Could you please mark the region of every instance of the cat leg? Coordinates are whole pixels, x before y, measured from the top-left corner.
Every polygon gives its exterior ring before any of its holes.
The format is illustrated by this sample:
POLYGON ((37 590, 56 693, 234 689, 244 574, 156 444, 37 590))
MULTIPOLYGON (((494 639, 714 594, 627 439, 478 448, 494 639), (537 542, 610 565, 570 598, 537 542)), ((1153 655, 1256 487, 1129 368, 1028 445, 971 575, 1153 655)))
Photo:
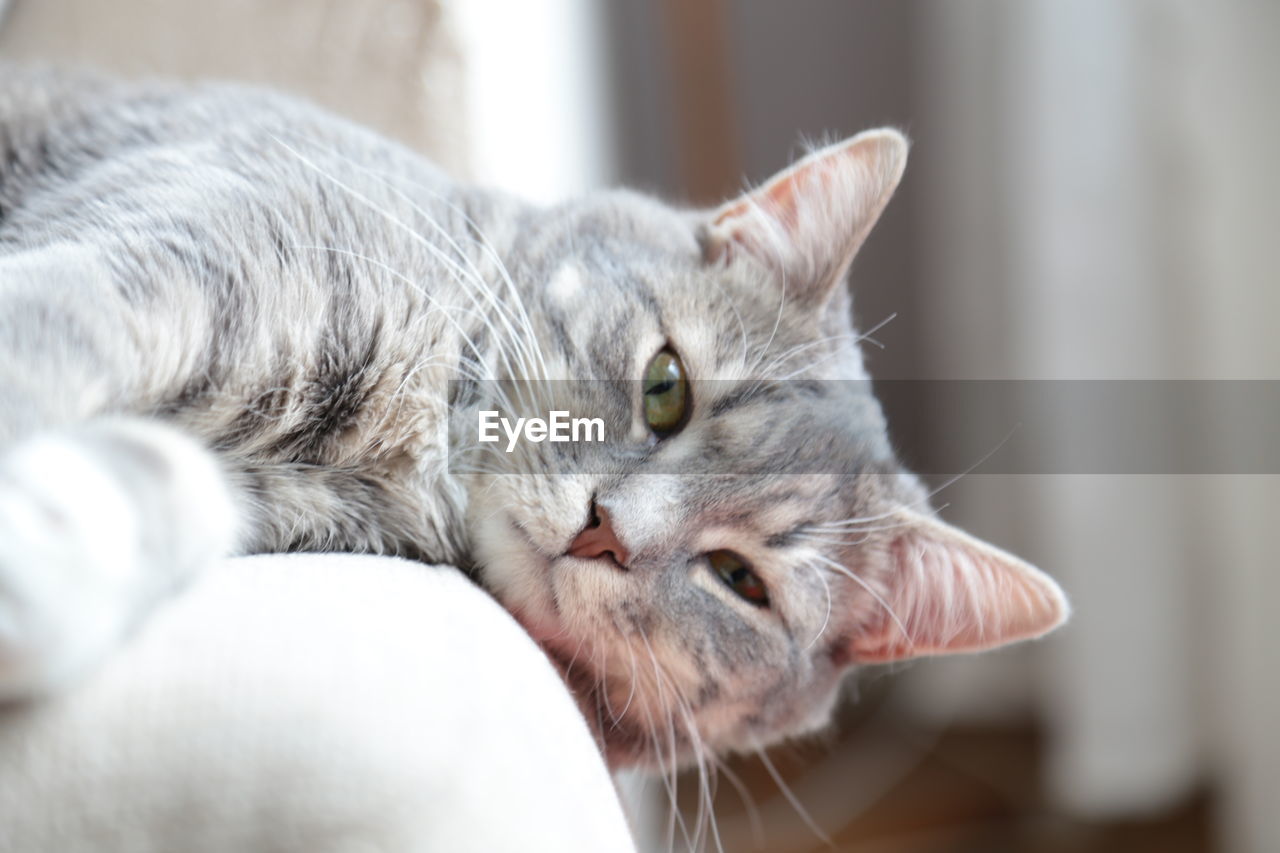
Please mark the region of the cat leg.
MULTIPOLYGON (((165 341, 174 339, 173 329, 188 329, 194 324, 139 287, 121 287, 104 258, 105 250, 98 246, 61 243, 0 256, 0 448, 43 431, 85 421, 106 412, 136 411, 158 380, 175 375, 181 368, 165 341)), ((191 340, 187 346, 195 350, 200 340, 191 340)))
POLYGON ((230 551, 237 521, 224 476, 212 455, 170 428, 142 420, 106 419, 59 431, 43 433, 11 447, 0 458, 0 701, 52 691, 87 671, 126 636, 157 600, 209 563, 230 551))
POLYGON ((214 456, 165 425, 113 414, 146 411, 150 398, 185 376, 185 354, 201 348, 199 304, 189 301, 185 317, 140 286, 120 287, 97 247, 62 244, 0 257, 0 700, 49 691, 83 673, 112 648, 165 592, 229 549, 235 525, 227 484, 214 456))

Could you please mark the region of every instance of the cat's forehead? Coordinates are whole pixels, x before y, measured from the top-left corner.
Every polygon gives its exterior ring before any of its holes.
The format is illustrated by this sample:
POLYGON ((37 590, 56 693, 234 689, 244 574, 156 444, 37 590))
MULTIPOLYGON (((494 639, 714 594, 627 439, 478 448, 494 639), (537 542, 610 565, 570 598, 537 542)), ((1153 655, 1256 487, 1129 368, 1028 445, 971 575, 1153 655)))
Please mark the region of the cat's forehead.
POLYGON ((563 240, 567 254, 577 255, 589 263, 622 255, 643 263, 666 262, 692 266, 701 258, 697 236, 697 215, 674 208, 648 196, 626 190, 613 190, 583 197, 549 210, 543 225, 563 240))

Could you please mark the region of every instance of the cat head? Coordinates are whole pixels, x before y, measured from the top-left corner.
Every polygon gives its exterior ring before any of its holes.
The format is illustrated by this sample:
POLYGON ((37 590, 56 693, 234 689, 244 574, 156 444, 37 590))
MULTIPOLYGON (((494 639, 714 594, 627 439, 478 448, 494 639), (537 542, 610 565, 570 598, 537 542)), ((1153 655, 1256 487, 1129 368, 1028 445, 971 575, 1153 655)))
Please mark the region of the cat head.
POLYGON ((850 264, 895 189, 905 165, 907 143, 896 131, 879 129, 815 152, 760 187, 712 211, 688 212, 630 193, 605 193, 544 212, 511 252, 530 329, 520 364, 540 363, 543 394, 574 414, 600 418, 611 440, 601 444, 529 442, 487 453, 470 484, 469 533, 482 580, 531 632, 561 669, 616 764, 678 764, 712 751, 758 747, 825 723, 842 677, 851 667, 927 655, 977 651, 1045 633, 1066 619, 1067 605, 1055 582, 1021 560, 952 528, 930 512, 923 486, 894 459, 880 407, 870 398, 844 281, 850 264))

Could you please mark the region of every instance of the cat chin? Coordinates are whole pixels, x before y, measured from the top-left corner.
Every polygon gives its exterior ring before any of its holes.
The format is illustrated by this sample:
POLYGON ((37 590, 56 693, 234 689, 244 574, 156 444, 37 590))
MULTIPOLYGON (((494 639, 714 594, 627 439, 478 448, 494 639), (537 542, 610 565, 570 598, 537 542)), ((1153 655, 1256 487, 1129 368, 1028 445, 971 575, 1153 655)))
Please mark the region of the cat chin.
MULTIPOLYGON (((698 749, 674 718, 675 726, 656 732, 645 725, 646 713, 636 711, 644 701, 640 696, 629 696, 623 701, 614 695, 612 703, 605 692, 609 689, 591 662, 604 650, 591 648, 593 632, 578 627, 578 634, 556 610, 548 611, 539 606, 503 601, 504 605, 544 653, 571 694, 611 770, 636 769, 648 772, 668 772, 696 764, 700 749, 717 753, 734 751, 734 722, 744 715, 742 709, 724 710, 712 717, 698 720, 699 727, 709 727, 696 739, 702 746, 698 749), (620 705, 633 713, 617 710, 620 705)), ((801 718, 785 721, 786 730, 770 733, 752 732, 743 736, 747 742, 766 744, 819 729, 827 724, 835 695, 834 688, 824 701, 818 700, 801 718)), ((555 571, 554 561, 547 561, 547 570, 543 575, 550 589, 550 573, 555 571)))

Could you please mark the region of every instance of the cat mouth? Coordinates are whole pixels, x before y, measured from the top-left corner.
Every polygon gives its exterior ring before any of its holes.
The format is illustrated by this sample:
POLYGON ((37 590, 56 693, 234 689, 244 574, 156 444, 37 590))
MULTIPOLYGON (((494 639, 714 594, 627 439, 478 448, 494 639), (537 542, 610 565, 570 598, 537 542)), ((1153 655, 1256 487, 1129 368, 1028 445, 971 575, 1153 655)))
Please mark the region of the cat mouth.
POLYGON ((648 730, 629 714, 630 702, 611 702, 606 694, 609 688, 591 664, 591 655, 575 631, 565 622, 556 591, 555 579, 557 559, 539 548, 518 519, 510 518, 508 524, 512 539, 525 570, 539 580, 537 593, 525 593, 520 601, 504 602, 516 620, 542 651, 571 695, 608 765, 614 769, 630 766, 662 767, 663 757, 653 752, 653 739, 648 730))

